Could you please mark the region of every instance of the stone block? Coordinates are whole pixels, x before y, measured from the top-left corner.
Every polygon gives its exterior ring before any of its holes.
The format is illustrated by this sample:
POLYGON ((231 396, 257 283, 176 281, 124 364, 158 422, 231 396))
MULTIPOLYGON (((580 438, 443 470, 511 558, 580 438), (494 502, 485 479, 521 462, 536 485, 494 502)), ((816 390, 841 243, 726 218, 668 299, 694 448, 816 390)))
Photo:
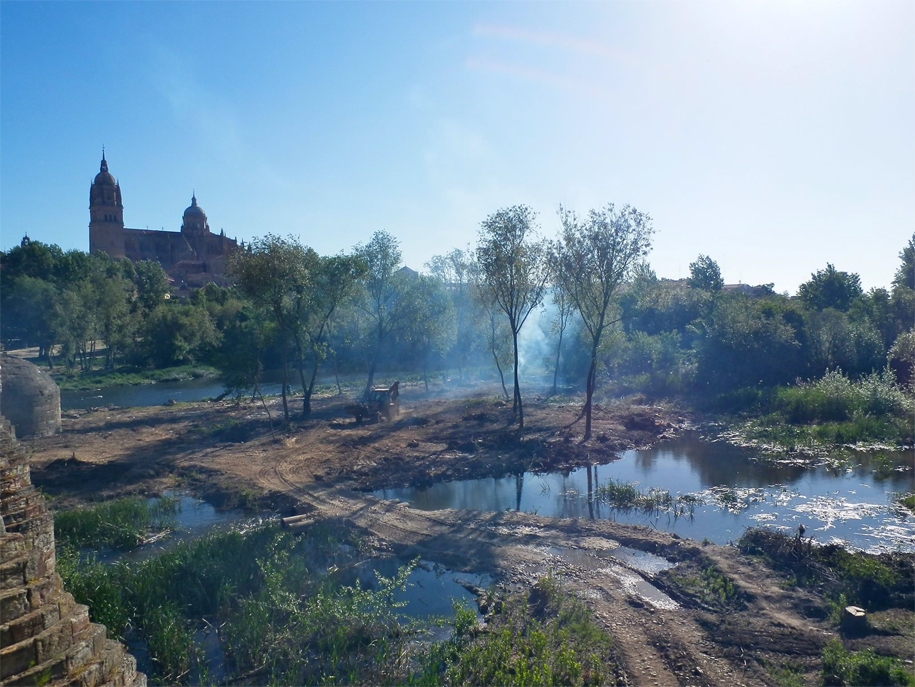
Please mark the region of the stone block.
POLYGON ((0 680, 4 680, 25 671, 37 663, 36 647, 34 638, 29 640, 0 649, 0 680))
POLYGON ((56 656, 65 652, 72 644, 72 634, 69 621, 59 621, 43 632, 35 638, 37 657, 38 662, 42 663, 50 660, 56 656))
POLYGON ((0 617, 7 623, 12 621, 31 611, 31 606, 29 602, 27 589, 17 589, 0 592, 0 617))
POLYGON ((24 540, 21 534, 15 533, 8 533, 0 537, 0 563, 4 563, 10 561, 23 555, 26 548, 24 540))
POLYGON ((9 589, 24 586, 27 580, 26 572, 30 558, 21 557, 0 565, 0 590, 9 589))
POLYGON ((60 617, 58 606, 50 605, 24 615, 10 622, 0 626, 0 645, 6 646, 20 642, 39 634, 59 621, 60 617))
POLYGON ((15 686, 24 686, 36 687, 50 683, 56 682, 66 675, 66 660, 62 657, 58 657, 50 661, 34 667, 18 675, 14 678, 8 681, 4 682, 4 685, 15 686))

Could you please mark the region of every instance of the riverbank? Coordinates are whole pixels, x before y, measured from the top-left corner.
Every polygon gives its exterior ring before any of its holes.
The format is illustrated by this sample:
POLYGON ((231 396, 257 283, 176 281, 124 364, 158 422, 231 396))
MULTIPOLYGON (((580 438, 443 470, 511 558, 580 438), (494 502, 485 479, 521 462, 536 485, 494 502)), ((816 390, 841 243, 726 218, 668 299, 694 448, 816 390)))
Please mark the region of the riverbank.
POLYGON ((581 443, 580 405, 532 396, 526 405, 526 429, 520 437, 511 422, 511 408, 494 395, 425 394, 420 387, 403 387, 401 416, 395 422, 357 425, 344 413, 345 400, 331 395, 315 398, 313 416, 280 432, 278 399, 268 399, 269 416, 258 404, 207 403, 66 413, 63 434, 31 441, 33 480, 63 508, 129 494, 157 494, 169 489, 186 489, 221 505, 248 503, 285 515, 305 515, 300 532, 307 537, 321 535, 311 528, 332 525, 357 534, 364 547, 410 560, 417 556, 459 570, 490 573, 500 582, 499 594, 530 594, 540 580, 554 573, 572 594, 585 601, 599 625, 613 637, 625 685, 735 685, 780 684, 784 665, 797 685, 818 682, 824 666, 823 652, 837 640, 842 651, 872 650, 906 660, 915 637, 915 615, 909 606, 867 608, 873 631, 861 637, 845 637, 833 615, 838 600, 816 588, 799 586, 792 576, 734 547, 704 544, 654 529, 583 518, 548 518, 525 512, 480 512, 458 509, 424 511, 364 493, 387 486, 424 485, 469 477, 494 477, 522 470, 568 470, 613 460, 621 451, 647 446, 695 426, 694 420, 671 406, 628 402, 596 407, 592 442, 581 443), (667 571, 643 569, 636 562, 649 553, 677 566, 667 571), (606 557, 622 547, 632 552, 622 559, 606 557))

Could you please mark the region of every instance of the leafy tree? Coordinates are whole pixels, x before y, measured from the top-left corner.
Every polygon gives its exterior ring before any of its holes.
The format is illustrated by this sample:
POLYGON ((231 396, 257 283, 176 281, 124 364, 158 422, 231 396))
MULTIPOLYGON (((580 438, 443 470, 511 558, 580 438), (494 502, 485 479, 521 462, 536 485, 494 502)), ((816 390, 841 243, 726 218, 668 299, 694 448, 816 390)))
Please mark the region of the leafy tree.
POLYGON ((370 393, 383 347, 389 335, 409 317, 408 299, 402 297, 409 288, 408 275, 399 268, 402 256, 397 239, 384 230, 375 232, 367 244, 357 246, 354 253, 364 264, 365 270, 362 280, 362 292, 356 301, 358 307, 368 319, 370 325, 368 363, 368 376, 364 396, 370 393))
POLYGON ((477 252, 477 258, 486 297, 497 305, 507 318, 512 337, 514 365, 514 391, 513 410, 518 416, 520 430, 524 427, 523 407, 518 372, 518 334, 533 309, 541 303, 549 274, 548 244, 537 236, 536 213, 528 206, 518 205, 496 211, 481 223, 477 252))
POLYGON ((464 369, 473 357, 477 339, 477 331, 476 322, 477 308, 474 296, 474 275, 477 271, 472 250, 455 249, 442 256, 434 256, 427 265, 432 275, 440 280, 451 297, 455 321, 455 330, 454 343, 449 355, 458 368, 459 379, 464 380, 464 369))
POLYGON ((358 281, 364 275, 365 266, 360 257, 341 255, 322 257, 312 251, 307 252, 308 284, 297 300, 297 315, 298 327, 295 334, 298 357, 300 361, 304 359, 307 347, 312 363, 311 373, 307 382, 302 376, 303 396, 303 414, 308 415, 311 411, 311 400, 320 363, 326 358, 329 349, 328 342, 331 319, 340 305, 355 295, 358 281))
POLYGON ((902 262, 895 275, 894 280, 894 285, 910 289, 915 290, 915 233, 898 256, 902 262))
POLYGON ((854 300, 862 296, 863 292, 859 275, 838 270, 831 264, 827 263, 827 267, 813 274, 810 280, 800 285, 798 292, 798 298, 810 309, 821 311, 827 308, 832 308, 845 312, 849 310, 854 300))
MULTIPOLYGON (((551 394, 555 395, 557 390, 558 378, 564 333, 576 312, 574 300, 564 290, 560 284, 555 284, 551 290, 551 297, 552 303, 555 308, 551 326, 551 332, 557 335, 557 342, 553 382, 551 394)), ((556 269, 554 265, 554 274, 556 269)))
POLYGON ((455 321, 452 301, 442 282, 435 277, 416 274, 408 292, 403 295, 411 301, 408 310, 410 317, 404 321, 403 329, 398 332, 399 338, 403 339, 409 349, 412 359, 421 369, 426 390, 428 393, 428 370, 431 362, 437 359, 442 359, 454 340, 455 336, 455 321))
POLYGON ((695 262, 689 264, 690 276, 687 283, 693 288, 700 289, 711 292, 717 292, 721 290, 724 284, 718 264, 708 256, 700 254, 695 262))
POLYGON ((727 392, 746 387, 769 386, 792 381, 803 373, 802 353, 797 331, 790 321, 790 311, 779 302, 736 295, 722 300, 708 317, 693 323, 696 329, 697 381, 700 385, 714 391, 727 392))
POLYGON ((219 334, 207 312, 203 307, 173 303, 162 303, 147 315, 142 326, 142 346, 148 360, 152 360, 156 367, 166 367, 171 365, 196 362, 209 350, 215 348, 219 342, 219 334))
POLYGON ((168 292, 168 277, 160 263, 152 261, 144 260, 134 264, 133 282, 136 288, 136 302, 142 312, 147 313, 151 312, 159 306, 168 292))
POLYGON ((275 340, 280 349, 282 364, 282 398, 285 424, 289 424, 289 414, 287 394, 289 361, 289 351, 298 330, 301 299, 305 296, 308 286, 308 274, 306 265, 312 258, 308 250, 292 238, 284 239, 268 233, 265 237, 253 239, 244 250, 235 251, 229 259, 229 272, 236 278, 239 288, 272 321, 275 340))
POLYGON ((590 364, 586 384, 586 400, 583 412, 586 417, 585 440, 590 439, 592 430, 592 403, 596 382, 598 355, 604 333, 615 321, 611 313, 619 287, 631 278, 636 267, 650 249, 653 230, 650 216, 627 205, 618 211, 612 203, 604 208, 590 211, 587 220, 582 221, 571 211, 560 208, 559 212, 563 227, 561 238, 554 248, 557 269, 556 280, 573 301, 590 339, 590 364))
POLYGON ((897 381, 903 388, 915 386, 915 328, 900 334, 888 352, 889 364, 896 376, 897 381))
POLYGON ((53 369, 53 348, 63 337, 66 322, 59 300, 59 292, 52 283, 44 279, 28 276, 20 276, 13 283, 4 308, 4 326, 13 330, 5 335, 16 332, 25 343, 39 346, 39 358, 44 358, 53 369))

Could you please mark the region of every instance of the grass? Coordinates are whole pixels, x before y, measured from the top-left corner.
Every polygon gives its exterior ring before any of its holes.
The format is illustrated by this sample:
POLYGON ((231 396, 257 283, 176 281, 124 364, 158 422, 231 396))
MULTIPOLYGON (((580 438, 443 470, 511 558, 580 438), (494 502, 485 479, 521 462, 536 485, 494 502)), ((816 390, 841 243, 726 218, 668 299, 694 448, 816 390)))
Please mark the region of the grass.
POLYGON ((107 547, 123 551, 138 547, 152 534, 170 529, 174 523, 174 516, 179 507, 179 499, 172 497, 162 497, 152 502, 144 497, 129 497, 86 508, 55 513, 55 538, 59 545, 80 548, 86 547, 97 549, 107 547))
POLYGON ((543 685, 592 685, 615 684, 619 670, 615 658, 612 638, 596 625, 584 604, 563 590, 557 578, 551 576, 539 580, 527 595, 511 596, 499 605, 484 632, 477 626, 475 614, 468 609, 458 610, 455 617, 455 630, 450 640, 432 647, 421 670, 414 675, 409 683, 429 686, 494 685, 538 686, 543 685))
POLYGON ((430 645, 422 628, 404 615, 397 594, 406 587, 410 564, 388 578, 377 574, 374 585, 361 584, 348 573, 369 559, 348 529, 314 526, 307 535, 295 536, 275 525, 265 525, 243 535, 235 532, 208 535, 195 541, 179 543, 173 549, 140 563, 107 565, 80 556, 71 545, 58 550, 58 570, 77 602, 88 604, 93 621, 105 623, 111 635, 146 644, 150 662, 146 668, 152 684, 183 684, 205 681, 211 669, 194 635, 206 622, 218 627, 227 682, 250 684, 382 684, 465 685, 615 684, 617 671, 611 638, 593 622, 585 605, 563 591, 556 577, 544 578, 527 593, 501 600, 491 593, 488 605, 494 609, 487 632, 480 631, 475 610, 456 608, 452 639, 430 645))
POLYGON ((191 542, 185 542, 156 557, 134 564, 118 563, 108 566, 80 557, 72 547, 60 547, 58 569, 66 585, 78 602, 88 604, 93 621, 105 623, 113 637, 127 637, 144 642, 149 649, 151 681, 162 684, 185 683, 207 673, 208 667, 193 636, 205 619, 220 628, 229 678, 249 683, 306 684, 344 681, 376 684, 406 680, 411 662, 422 645, 415 642, 417 630, 403 615, 393 595, 406 584, 409 565, 391 578, 379 577, 374 589, 347 582, 342 573, 364 558, 353 545, 341 549, 341 543, 359 543, 341 532, 315 527, 312 536, 296 537, 272 524, 242 535, 236 532, 213 534, 191 542))
POLYGON ((912 513, 915 514, 915 493, 907 493, 909 494, 901 495, 895 502, 912 513))
POLYGON ((836 445, 880 442, 898 445, 911 445, 915 440, 915 428, 911 419, 915 413, 915 397, 897 386, 892 372, 872 373, 854 382, 837 370, 828 372, 819 380, 778 388, 758 399, 758 407, 762 415, 748 423, 742 430, 748 439, 794 450, 836 445))
POLYGON ((215 369, 204 365, 186 365, 160 369, 147 369, 128 366, 123 366, 115 370, 67 371, 62 367, 51 373, 61 390, 70 391, 88 391, 113 386, 147 384, 161 382, 182 381, 204 377, 214 377, 219 374, 215 369))
POLYGON ((684 593, 698 600, 707 606, 718 608, 734 607, 740 600, 739 592, 729 577, 714 564, 707 562, 703 567, 702 572, 697 575, 685 574, 675 569, 667 572, 667 579, 676 586, 684 593))
POLYGON ((836 544, 813 546, 811 541, 798 535, 791 537, 783 533, 765 529, 751 529, 746 531, 737 544, 744 553, 760 557, 771 567, 788 575, 795 585, 816 589, 832 600, 834 607, 850 603, 864 608, 869 611, 891 608, 907 608, 911 606, 912 580, 915 575, 915 555, 898 553, 876 555, 850 551, 836 544))
POLYGON ((676 517, 687 516, 692 516, 695 508, 699 501, 695 496, 689 495, 673 497, 668 490, 652 489, 647 492, 641 491, 632 483, 610 479, 595 489, 594 498, 614 508, 622 510, 631 510, 638 511, 648 514, 655 514, 663 512, 672 512, 676 517))
POLYGON ((860 651, 847 651, 838 640, 833 640, 824 647, 822 654, 822 676, 824 685, 854 687, 867 685, 885 687, 892 686, 915 687, 915 678, 907 672, 902 661, 896 658, 877 655, 871 648, 860 651))

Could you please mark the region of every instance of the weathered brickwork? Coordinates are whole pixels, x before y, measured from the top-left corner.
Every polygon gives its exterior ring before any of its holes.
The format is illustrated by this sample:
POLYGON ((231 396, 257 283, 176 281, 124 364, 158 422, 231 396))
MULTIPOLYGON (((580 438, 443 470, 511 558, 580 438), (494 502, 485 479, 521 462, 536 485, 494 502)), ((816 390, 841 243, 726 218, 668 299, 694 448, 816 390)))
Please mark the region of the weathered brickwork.
MULTIPOLYGON (((11 685, 55 685, 77 687, 146 687, 146 675, 136 672, 136 661, 120 644, 107 638, 104 626, 90 622, 88 608, 76 602, 63 588, 61 579, 55 571, 55 549, 52 514, 48 511, 42 497, 31 484, 27 456, 15 438, 8 420, 0 415, 0 687, 11 685)), ((6 365, 8 357, 4 356, 2 363, 2 392, 4 399, 9 389, 6 365)))
POLYGON ((0 378, 2 378, 2 392, 0 392, 0 413, 14 426, 15 436, 22 438, 33 436, 47 436, 60 431, 61 425, 60 390, 50 375, 29 362, 16 357, 0 353, 0 378))

